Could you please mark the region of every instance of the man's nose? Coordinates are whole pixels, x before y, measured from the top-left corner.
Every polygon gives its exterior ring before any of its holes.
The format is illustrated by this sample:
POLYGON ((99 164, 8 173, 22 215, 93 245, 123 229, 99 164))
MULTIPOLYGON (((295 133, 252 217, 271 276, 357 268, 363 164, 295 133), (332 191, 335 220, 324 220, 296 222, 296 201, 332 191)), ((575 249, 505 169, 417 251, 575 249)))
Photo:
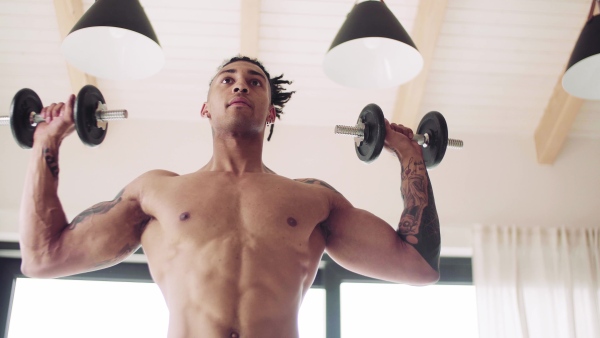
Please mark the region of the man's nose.
POLYGON ((233 91, 236 93, 238 92, 247 93, 248 93, 248 89, 247 87, 238 85, 239 86, 235 86, 233 91))

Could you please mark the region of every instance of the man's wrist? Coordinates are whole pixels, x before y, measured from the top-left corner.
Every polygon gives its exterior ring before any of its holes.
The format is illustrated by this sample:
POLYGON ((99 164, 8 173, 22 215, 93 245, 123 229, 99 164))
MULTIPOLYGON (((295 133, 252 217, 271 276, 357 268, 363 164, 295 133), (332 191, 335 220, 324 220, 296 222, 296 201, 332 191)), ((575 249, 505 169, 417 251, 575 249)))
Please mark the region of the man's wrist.
POLYGON ((394 150, 400 161, 403 165, 405 161, 406 162, 410 161, 411 158, 415 161, 419 160, 422 161, 424 160, 423 156, 422 151, 411 150, 405 151, 401 151, 397 149, 396 149, 394 150))
POLYGON ((46 135, 36 138, 34 138, 34 142, 33 147, 36 148, 46 149, 49 148, 54 150, 58 150, 62 142, 62 140, 51 136, 46 135))

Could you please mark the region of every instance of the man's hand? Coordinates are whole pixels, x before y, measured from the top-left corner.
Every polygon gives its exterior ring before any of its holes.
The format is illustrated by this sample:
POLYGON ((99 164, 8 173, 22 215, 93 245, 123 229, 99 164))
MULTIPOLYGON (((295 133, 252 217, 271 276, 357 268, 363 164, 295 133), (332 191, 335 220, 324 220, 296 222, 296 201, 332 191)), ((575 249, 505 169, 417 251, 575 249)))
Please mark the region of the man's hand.
POLYGON ((384 143, 385 148, 396 155, 401 161, 404 157, 407 159, 411 157, 418 158, 422 158, 422 148, 417 142, 412 140, 414 135, 411 129, 399 124, 392 123, 391 125, 387 119, 385 120, 386 128, 386 135, 384 143))
POLYGON ((62 140, 74 131, 74 107, 75 95, 70 95, 66 103, 61 102, 57 104, 54 103, 49 106, 43 108, 40 114, 46 121, 39 124, 36 129, 34 135, 34 145, 37 140, 49 139, 60 144, 62 140))

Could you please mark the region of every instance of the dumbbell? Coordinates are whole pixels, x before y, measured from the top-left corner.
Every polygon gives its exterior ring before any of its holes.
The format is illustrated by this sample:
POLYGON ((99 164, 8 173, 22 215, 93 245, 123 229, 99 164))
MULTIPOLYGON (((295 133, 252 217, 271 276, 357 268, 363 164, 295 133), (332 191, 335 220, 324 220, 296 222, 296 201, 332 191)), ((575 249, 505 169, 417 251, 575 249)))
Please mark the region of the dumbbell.
MULTIPOLYGON (((380 154, 383 147, 386 134, 385 120, 383 112, 377 104, 368 104, 360 113, 357 123, 355 127, 338 125, 335 128, 335 133, 355 136, 355 146, 358 157, 363 161, 369 163, 375 160, 380 154)), ((449 139, 446 121, 442 114, 438 112, 433 111, 426 114, 421 120, 417 129, 417 133, 413 135, 413 140, 423 147, 423 155, 425 162, 426 168, 432 168, 438 165, 442 160, 445 154, 447 147, 456 148, 463 148, 463 140, 449 139)))
MULTIPOLYGON (((93 147, 102 143, 105 137, 108 126, 107 121, 127 119, 128 114, 126 110, 107 110, 104 98, 100 91, 95 87, 91 85, 86 85, 79 91, 74 104, 74 119, 77 132, 82 142, 88 146, 93 147)), ((45 122, 45 119, 40 116, 43 106, 40 98, 32 89, 24 88, 17 92, 12 101, 10 108, 10 116, 0 116, 0 125, 10 125, 13 136, 20 147, 27 149, 32 148, 33 144, 33 136, 38 123, 45 122)))

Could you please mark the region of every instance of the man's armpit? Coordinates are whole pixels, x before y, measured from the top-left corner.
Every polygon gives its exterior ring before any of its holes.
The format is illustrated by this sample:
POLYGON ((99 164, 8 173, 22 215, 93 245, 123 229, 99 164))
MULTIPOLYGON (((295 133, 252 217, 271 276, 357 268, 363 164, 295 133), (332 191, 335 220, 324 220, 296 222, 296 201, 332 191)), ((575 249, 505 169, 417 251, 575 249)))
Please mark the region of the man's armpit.
POLYGON ((328 243, 332 233, 330 226, 326 222, 325 220, 318 225, 324 238, 326 244, 327 243, 328 243))

